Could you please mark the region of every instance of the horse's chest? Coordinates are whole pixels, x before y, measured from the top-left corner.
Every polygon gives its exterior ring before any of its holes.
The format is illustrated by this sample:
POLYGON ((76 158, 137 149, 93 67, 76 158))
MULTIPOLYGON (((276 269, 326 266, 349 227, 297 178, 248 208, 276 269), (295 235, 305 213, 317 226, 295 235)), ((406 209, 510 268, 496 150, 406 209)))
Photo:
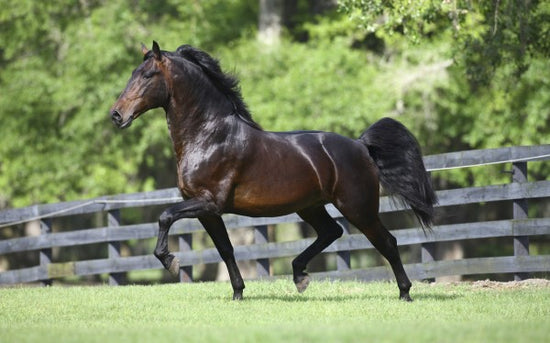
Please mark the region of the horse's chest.
POLYGON ((185 197, 191 198, 203 195, 206 193, 213 195, 226 192, 225 188, 229 188, 231 183, 231 176, 233 173, 229 170, 230 168, 224 159, 216 156, 216 154, 194 154, 188 155, 178 163, 178 187, 185 197))

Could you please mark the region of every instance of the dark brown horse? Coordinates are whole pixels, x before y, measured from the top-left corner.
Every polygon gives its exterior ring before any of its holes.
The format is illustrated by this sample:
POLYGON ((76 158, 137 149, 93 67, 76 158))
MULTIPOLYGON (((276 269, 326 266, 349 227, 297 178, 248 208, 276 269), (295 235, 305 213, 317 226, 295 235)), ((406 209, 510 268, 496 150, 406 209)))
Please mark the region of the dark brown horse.
POLYGON ((167 250, 168 231, 174 222, 182 218, 198 218, 212 239, 228 269, 235 299, 241 299, 245 286, 234 258, 233 248, 221 217, 224 212, 252 216, 277 216, 295 212, 316 230, 318 238, 292 262, 294 281, 299 292, 306 290, 310 279, 305 270, 309 261, 342 235, 343 230, 326 212, 324 204, 331 203, 372 242, 373 246, 388 260, 394 272, 402 299, 410 301, 409 291, 411 284, 404 270, 395 239, 379 220, 379 181, 390 194, 395 194, 410 205, 423 227, 431 226, 436 198, 428 175, 425 170, 417 141, 403 125, 393 119, 385 118, 372 125, 356 140, 333 133, 314 131, 284 132, 266 132, 253 121, 241 96, 236 79, 222 72, 218 62, 206 53, 187 45, 181 46, 174 52, 161 51, 157 43, 153 42, 152 51, 143 47, 144 62, 134 70, 125 89, 110 111, 112 121, 120 128, 126 128, 143 113, 153 108, 161 107, 165 110, 169 129, 177 159, 178 186, 185 201, 168 208, 160 217, 158 239, 154 254, 173 275, 178 275, 179 261, 167 250))

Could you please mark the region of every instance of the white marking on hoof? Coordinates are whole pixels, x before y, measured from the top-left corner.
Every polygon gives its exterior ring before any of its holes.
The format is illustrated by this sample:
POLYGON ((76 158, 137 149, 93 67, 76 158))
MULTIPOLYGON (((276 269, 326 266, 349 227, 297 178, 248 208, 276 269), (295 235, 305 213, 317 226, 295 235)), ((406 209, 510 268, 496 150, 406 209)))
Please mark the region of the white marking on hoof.
POLYGON ((303 293, 307 288, 308 287, 311 280, 309 276, 305 275, 307 276, 302 277, 300 281, 296 283, 295 284, 299 293, 303 293))
POLYGON ((178 258, 174 257, 168 270, 172 276, 177 277, 178 277, 180 267, 178 258))

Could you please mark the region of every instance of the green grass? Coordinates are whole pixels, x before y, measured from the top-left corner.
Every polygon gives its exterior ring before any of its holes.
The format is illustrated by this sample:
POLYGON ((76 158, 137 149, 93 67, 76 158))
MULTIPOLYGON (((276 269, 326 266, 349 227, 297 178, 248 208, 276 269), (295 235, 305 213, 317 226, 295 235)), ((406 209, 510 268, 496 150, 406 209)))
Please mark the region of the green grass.
POLYGON ((432 284, 414 283, 411 294, 416 301, 407 303, 398 300, 396 283, 313 282, 304 294, 297 294, 291 280, 279 280, 274 282, 247 282, 244 301, 236 302, 230 300, 232 293, 229 283, 170 284, 166 285, 113 287, 106 286, 86 287, 8 288, 0 289, 0 342, 180 342, 412 342, 543 342, 550 336, 550 288, 528 284, 516 287, 484 288, 470 284, 432 284))

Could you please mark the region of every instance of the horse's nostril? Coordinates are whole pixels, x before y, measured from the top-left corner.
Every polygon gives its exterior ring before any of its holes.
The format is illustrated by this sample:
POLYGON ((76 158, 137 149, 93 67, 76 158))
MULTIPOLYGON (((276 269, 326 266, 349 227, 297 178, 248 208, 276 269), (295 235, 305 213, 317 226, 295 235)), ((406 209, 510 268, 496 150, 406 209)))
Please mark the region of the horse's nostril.
POLYGON ((112 110, 111 113, 111 115, 113 122, 118 123, 120 123, 122 121, 122 117, 118 111, 114 110, 112 110))

